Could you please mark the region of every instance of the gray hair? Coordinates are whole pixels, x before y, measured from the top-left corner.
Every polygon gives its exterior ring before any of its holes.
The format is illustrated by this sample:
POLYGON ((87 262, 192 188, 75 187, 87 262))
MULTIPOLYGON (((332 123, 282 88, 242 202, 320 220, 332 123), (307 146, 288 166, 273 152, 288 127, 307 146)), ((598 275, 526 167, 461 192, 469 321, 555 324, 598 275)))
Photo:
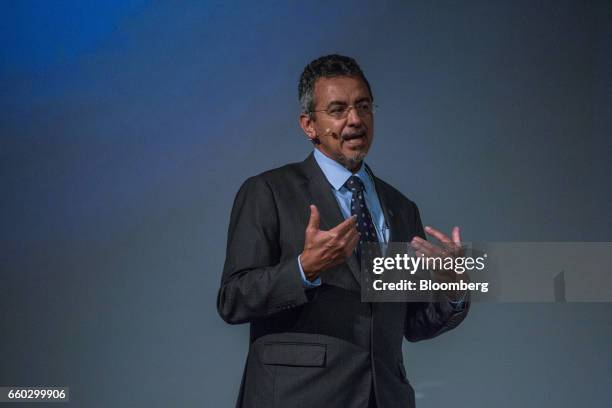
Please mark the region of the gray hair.
POLYGON ((356 61, 352 58, 336 54, 331 54, 315 59, 306 66, 300 77, 298 88, 299 102, 303 113, 309 114, 315 109, 314 90, 316 81, 320 78, 328 78, 340 76, 352 76, 361 78, 367 86, 370 96, 373 101, 373 95, 369 83, 356 61))

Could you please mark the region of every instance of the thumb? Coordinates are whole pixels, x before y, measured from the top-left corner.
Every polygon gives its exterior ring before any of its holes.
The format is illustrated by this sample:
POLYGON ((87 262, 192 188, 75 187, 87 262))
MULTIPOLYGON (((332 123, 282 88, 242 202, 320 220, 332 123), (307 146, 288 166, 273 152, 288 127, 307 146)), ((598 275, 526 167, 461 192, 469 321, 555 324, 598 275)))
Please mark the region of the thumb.
POLYGON ((452 231, 452 239, 455 244, 459 245, 461 244, 460 229, 458 226, 455 226, 452 231))
POLYGON ((307 231, 317 231, 319 230, 320 222, 320 217, 319 212, 316 206, 314 205, 310 205, 310 216, 309 221, 307 227, 307 231))

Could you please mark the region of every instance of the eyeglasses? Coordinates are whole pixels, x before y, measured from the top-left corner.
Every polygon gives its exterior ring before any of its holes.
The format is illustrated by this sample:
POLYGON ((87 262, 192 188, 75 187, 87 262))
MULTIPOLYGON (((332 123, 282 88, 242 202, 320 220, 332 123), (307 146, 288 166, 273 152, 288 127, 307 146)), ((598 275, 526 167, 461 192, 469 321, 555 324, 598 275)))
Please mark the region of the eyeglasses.
POLYGON ((363 101, 353 105, 335 105, 327 109, 321 110, 314 110, 310 111, 311 113, 320 112, 324 112, 330 116, 336 119, 343 119, 347 118, 349 113, 350 109, 354 108, 359 116, 362 117, 368 116, 373 114, 378 106, 369 101, 363 101))

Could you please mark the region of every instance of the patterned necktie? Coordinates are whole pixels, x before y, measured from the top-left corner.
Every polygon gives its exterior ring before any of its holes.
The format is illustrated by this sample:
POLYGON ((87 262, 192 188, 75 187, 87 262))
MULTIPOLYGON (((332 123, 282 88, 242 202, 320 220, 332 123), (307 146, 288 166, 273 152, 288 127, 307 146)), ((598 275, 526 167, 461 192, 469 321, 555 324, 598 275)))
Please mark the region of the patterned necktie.
POLYGON ((352 192, 351 207, 351 215, 357 215, 356 224, 358 232, 361 234, 358 249, 358 256, 361 254, 359 248, 366 242, 378 243, 379 242, 375 227, 370 213, 366 204, 363 183, 358 176, 352 175, 344 185, 352 192))

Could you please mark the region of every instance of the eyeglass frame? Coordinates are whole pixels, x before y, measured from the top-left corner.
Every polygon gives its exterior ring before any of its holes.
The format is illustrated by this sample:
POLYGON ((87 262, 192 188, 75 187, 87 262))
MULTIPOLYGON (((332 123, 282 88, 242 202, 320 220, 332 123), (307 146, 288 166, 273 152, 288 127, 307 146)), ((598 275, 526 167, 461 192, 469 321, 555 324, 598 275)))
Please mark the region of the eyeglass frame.
POLYGON ((342 116, 337 117, 333 114, 329 113, 329 108, 321 110, 313 110, 309 111, 309 114, 320 112, 323 112, 335 119, 341 120, 342 119, 346 119, 351 109, 355 109, 358 115, 363 118, 363 115, 370 115, 374 114, 376 110, 379 106, 370 101, 363 100, 356 104, 350 105, 346 105, 344 110, 342 112, 342 116), (370 108, 371 108, 370 112, 364 112, 360 113, 359 109, 355 105, 363 104, 361 103, 366 103, 370 104, 370 108))

